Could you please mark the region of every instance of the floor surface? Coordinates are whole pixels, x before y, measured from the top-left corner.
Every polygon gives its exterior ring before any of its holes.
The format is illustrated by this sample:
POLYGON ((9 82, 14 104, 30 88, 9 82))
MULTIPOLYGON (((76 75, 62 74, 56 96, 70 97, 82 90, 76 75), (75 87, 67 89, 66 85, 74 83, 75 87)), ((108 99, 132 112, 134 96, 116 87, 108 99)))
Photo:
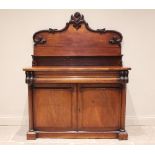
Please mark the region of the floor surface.
POLYGON ((40 139, 40 138, 36 140, 26 140, 26 137, 27 127, 23 126, 0 126, 0 144, 46 144, 51 144, 55 145, 60 144, 58 145, 72 144, 78 145, 81 144, 86 144, 90 145, 92 144, 96 145, 101 144, 108 145, 106 144, 112 145, 119 144, 117 145, 124 144, 144 144, 148 145, 151 144, 155 144, 155 126, 127 126, 126 128, 129 135, 129 139, 127 140, 122 141, 115 139, 40 139))

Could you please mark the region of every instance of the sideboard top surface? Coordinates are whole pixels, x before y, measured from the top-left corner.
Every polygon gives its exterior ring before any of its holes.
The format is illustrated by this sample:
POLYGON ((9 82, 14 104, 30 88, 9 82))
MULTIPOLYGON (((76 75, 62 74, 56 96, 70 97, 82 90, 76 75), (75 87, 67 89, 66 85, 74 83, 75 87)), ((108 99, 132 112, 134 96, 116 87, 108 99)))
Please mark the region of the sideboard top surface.
POLYGON ((73 67, 67 66, 52 66, 54 67, 48 66, 34 66, 32 67, 25 68, 22 70, 27 71, 117 71, 126 70, 130 70, 132 69, 128 67, 116 66, 112 66, 114 67, 110 66, 106 67, 98 66, 71 66, 73 67))

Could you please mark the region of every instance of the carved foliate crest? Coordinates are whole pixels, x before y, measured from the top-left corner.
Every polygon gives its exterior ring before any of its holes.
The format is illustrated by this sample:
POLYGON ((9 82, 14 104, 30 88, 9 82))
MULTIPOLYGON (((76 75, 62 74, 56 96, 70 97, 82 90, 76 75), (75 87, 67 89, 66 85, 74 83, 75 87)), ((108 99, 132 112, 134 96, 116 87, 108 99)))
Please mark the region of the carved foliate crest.
POLYGON ((84 16, 78 12, 77 12, 73 15, 71 15, 71 18, 70 23, 74 24, 73 25, 73 28, 74 26, 77 30, 78 29, 82 26, 80 25, 85 22, 84 20, 84 16))

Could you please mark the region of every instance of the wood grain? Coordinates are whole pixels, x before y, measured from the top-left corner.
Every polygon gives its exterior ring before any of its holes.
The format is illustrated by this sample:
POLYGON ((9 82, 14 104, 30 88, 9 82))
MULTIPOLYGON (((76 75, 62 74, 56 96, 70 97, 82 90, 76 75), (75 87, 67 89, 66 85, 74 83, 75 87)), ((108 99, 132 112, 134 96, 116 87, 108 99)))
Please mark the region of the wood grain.
POLYGON ((85 87, 84 83, 83 85, 79 85, 79 124, 78 126, 80 130, 93 131, 93 130, 97 131, 101 131, 118 130, 120 127, 120 117, 121 99, 121 89, 118 87, 113 88, 109 87, 105 88, 104 85, 98 85, 100 86, 90 84, 85 87))
POLYGON ((34 126, 35 130, 51 131, 74 130, 76 127, 76 123, 75 125, 76 119, 76 114, 75 112, 76 108, 76 104, 75 100, 76 98, 75 89, 72 84, 72 87, 67 87, 62 84, 63 85, 54 86, 56 85, 49 87, 51 88, 42 88, 40 87, 36 89, 34 89, 34 100, 33 98, 34 106, 34 118, 35 122, 34 126))
POLYGON ((118 36, 117 35, 116 33, 105 33, 107 34, 92 33, 91 34, 89 30, 87 30, 84 24, 82 24, 80 29, 76 30, 73 26, 72 23, 67 30, 63 32, 59 33, 55 33, 53 34, 46 32, 40 32, 38 35, 42 36, 46 41, 46 43, 44 44, 39 44, 34 47, 34 55, 39 56, 87 56, 105 56, 109 55, 114 56, 121 55, 121 50, 119 46, 117 45, 109 44, 109 40, 114 36, 118 36))
POLYGON ((86 71, 118 71, 127 70, 131 70, 131 68, 129 67, 112 66, 105 66, 107 67, 101 66, 51 66, 53 67, 49 66, 35 66, 33 67, 25 68, 22 70, 27 71, 65 71, 63 72, 68 71, 81 71, 79 72, 86 71))

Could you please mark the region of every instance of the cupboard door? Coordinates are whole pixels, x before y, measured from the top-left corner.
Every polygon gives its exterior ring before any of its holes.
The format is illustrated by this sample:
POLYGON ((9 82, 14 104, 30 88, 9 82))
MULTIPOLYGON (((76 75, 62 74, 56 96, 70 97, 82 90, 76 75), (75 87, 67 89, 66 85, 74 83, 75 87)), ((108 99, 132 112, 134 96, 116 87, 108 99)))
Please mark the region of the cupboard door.
POLYGON ((84 84, 79 86, 79 105, 78 110, 79 108, 78 123, 78 129, 84 131, 104 131, 115 130, 119 129, 120 123, 120 118, 121 100, 121 88, 117 87, 116 88, 104 87, 104 85, 100 84, 93 85, 89 84, 90 85, 84 85, 84 84))
POLYGON ((34 126, 35 130, 44 131, 64 131, 73 130, 77 127, 76 126, 77 119, 75 111, 76 109, 76 97, 75 89, 74 85, 66 84, 50 84, 52 85, 44 86, 39 86, 34 88, 33 90, 34 96, 33 100, 34 118, 34 126))

